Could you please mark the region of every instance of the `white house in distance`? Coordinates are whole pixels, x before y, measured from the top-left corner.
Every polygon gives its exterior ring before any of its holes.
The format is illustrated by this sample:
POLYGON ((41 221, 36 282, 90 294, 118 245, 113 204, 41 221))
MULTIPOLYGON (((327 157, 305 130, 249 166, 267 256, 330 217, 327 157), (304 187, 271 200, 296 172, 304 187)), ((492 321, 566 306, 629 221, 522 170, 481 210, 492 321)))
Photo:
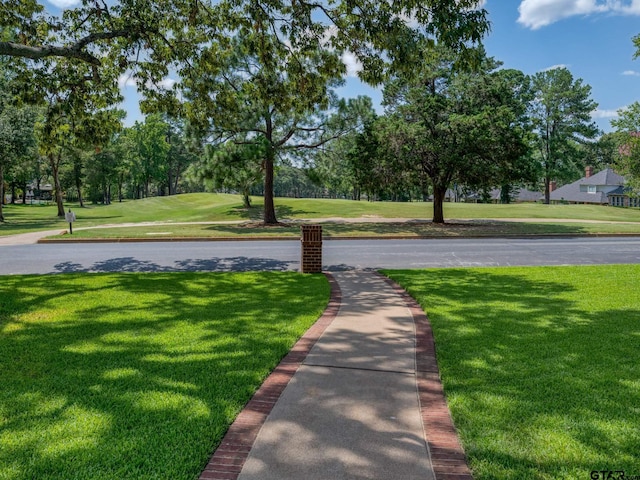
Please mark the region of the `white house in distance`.
POLYGON ((610 168, 605 169, 594 175, 592 167, 586 167, 584 177, 577 181, 555 189, 555 182, 551 182, 550 202, 555 203, 586 204, 595 204, 628 207, 636 207, 640 206, 640 199, 633 197, 629 197, 628 192, 624 187, 625 181, 624 177, 617 174, 610 168))

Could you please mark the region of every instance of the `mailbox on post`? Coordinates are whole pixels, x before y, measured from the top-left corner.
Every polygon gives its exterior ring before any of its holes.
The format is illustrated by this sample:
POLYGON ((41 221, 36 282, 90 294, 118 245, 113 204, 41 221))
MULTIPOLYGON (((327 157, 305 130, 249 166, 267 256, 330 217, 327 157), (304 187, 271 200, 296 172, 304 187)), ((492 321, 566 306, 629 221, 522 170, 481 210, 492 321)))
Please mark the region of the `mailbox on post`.
POLYGON ((76 217, 74 212, 72 212, 70 208, 69 211, 65 214, 65 218, 66 220, 69 224, 69 233, 72 234, 72 223, 76 221, 76 217))
POLYGON ((303 225, 301 228, 301 269, 302 273, 322 273, 322 229, 321 225, 303 225))

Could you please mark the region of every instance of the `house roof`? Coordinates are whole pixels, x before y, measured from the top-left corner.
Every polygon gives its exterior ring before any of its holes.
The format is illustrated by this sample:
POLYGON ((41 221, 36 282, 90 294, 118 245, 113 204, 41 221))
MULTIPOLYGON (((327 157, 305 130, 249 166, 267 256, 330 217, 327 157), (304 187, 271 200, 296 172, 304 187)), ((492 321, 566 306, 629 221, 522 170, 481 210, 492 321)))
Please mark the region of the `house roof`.
MULTIPOLYGON (((525 202, 535 202, 541 200, 544 196, 539 192, 535 192, 528 190, 524 188, 518 188, 513 196, 516 201, 525 202)), ((492 200, 501 200, 501 189, 493 189, 491 192, 491 196, 492 200)))
POLYGON ((603 204, 608 202, 606 194, 603 192, 589 193, 580 191, 580 184, 570 184, 559 188, 550 193, 550 200, 557 201, 562 201, 586 203, 598 203, 603 204))
POLYGON ((604 204, 608 203, 608 199, 607 194, 603 192, 589 193, 585 191, 580 191, 580 185, 611 186, 620 186, 624 184, 624 177, 617 174, 612 170, 608 168, 588 178, 584 177, 577 181, 563 186, 550 193, 550 200, 557 201, 562 201, 592 203, 604 204))
POLYGON ((607 168, 588 178, 583 178, 578 181, 582 185, 623 185, 625 182, 625 178, 617 174, 611 169, 607 168))
MULTIPOLYGON (((607 193, 607 196, 629 196, 633 194, 634 192, 633 188, 632 188, 628 186, 620 186, 615 189, 607 193)), ((638 193, 637 191, 636 194, 638 193)))

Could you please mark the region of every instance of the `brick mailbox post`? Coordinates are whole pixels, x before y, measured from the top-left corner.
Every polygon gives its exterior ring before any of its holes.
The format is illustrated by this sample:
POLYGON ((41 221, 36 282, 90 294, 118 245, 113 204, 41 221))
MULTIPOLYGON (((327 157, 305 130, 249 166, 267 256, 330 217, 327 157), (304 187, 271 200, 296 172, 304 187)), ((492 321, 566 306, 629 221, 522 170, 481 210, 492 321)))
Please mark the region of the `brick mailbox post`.
POLYGON ((322 225, 303 225, 301 228, 301 269, 302 273, 322 273, 322 225))

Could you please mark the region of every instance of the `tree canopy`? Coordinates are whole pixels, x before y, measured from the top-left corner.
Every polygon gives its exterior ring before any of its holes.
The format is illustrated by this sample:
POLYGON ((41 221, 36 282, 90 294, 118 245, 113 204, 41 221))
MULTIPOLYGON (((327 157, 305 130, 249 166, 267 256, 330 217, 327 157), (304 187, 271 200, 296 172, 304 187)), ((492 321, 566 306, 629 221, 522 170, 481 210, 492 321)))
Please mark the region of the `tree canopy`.
POLYGON ((32 108, 18 105, 12 95, 10 95, 12 76, 3 63, 0 63, 0 222, 4 222, 3 205, 5 198, 5 175, 11 167, 16 168, 18 160, 26 158, 35 145, 34 126, 38 113, 32 108))
POLYGON ((618 152, 616 165, 620 171, 625 176, 628 183, 636 192, 640 190, 640 102, 635 102, 630 105, 622 109, 618 110, 618 118, 611 120, 611 125, 616 129, 618 148, 618 152))
POLYGON ((265 223, 277 223, 273 201, 273 178, 276 159, 283 151, 317 147, 344 132, 355 104, 337 102, 332 90, 345 78, 345 55, 351 55, 360 63, 359 78, 376 85, 407 67, 415 60, 415 47, 441 44, 457 53, 455 64, 464 64, 476 59, 474 47, 489 29, 487 14, 478 0, 403 0, 383 3, 376 0, 318 2, 306 0, 243 0, 233 1, 195 0, 122 0, 110 2, 84 0, 79 7, 64 10, 60 18, 49 16, 39 0, 9 0, 0 6, 0 22, 7 34, 0 40, 0 54, 15 57, 14 66, 33 101, 45 99, 55 90, 65 92, 56 104, 59 111, 76 112, 83 106, 90 112, 118 103, 117 80, 123 74, 131 75, 146 98, 142 105, 145 112, 165 112, 188 119, 194 129, 210 142, 258 143, 267 145, 264 155, 265 193, 265 223), (170 73, 178 79, 170 88, 163 82, 170 73), (100 97, 102 105, 86 103, 100 97))
POLYGON ((497 71, 499 63, 490 58, 483 58, 479 68, 473 71, 457 71, 451 67, 456 57, 450 50, 440 48, 423 50, 423 57, 412 75, 400 75, 385 86, 384 97, 388 114, 380 119, 379 132, 400 165, 400 170, 411 171, 419 178, 428 179, 432 185, 434 202, 433 222, 444 223, 443 203, 447 188, 455 182, 474 187, 486 187, 495 182, 518 179, 523 173, 513 166, 528 152, 526 129, 521 123, 522 113, 526 106, 516 98, 516 93, 521 86, 516 76, 497 71))
POLYGON ((567 68, 556 68, 538 73, 531 79, 534 96, 529 114, 536 136, 536 150, 543 173, 545 192, 545 203, 549 204, 550 194, 550 181, 555 179, 562 180, 571 178, 575 171, 579 169, 575 162, 580 158, 578 146, 595 137, 599 131, 591 117, 591 112, 597 108, 597 104, 591 97, 591 87, 579 79, 575 80, 567 68))

